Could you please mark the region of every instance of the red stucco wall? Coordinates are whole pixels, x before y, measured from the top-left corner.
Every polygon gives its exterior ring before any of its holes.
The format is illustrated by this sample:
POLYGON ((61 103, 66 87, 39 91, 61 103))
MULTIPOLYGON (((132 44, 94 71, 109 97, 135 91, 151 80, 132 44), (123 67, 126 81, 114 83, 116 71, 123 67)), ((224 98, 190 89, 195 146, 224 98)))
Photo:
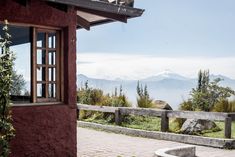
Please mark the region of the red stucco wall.
POLYGON ((16 157, 76 157, 76 109, 72 109, 65 105, 56 105, 58 106, 24 107, 13 107, 14 126, 16 130, 16 136, 13 140, 11 144, 12 152, 11 156, 16 157))
POLYGON ((71 7, 69 7, 67 12, 61 11, 50 6, 45 2, 40 0, 30 0, 28 6, 23 6, 12 0, 0 0, 0 22, 6 19, 11 23, 17 23, 31 25, 37 25, 55 27, 59 27, 62 29, 64 36, 64 80, 63 85, 65 90, 64 93, 64 100, 63 105, 37 106, 25 107, 13 106, 13 118, 16 131, 16 136, 11 143, 12 157, 54 157, 73 157, 77 155, 76 152, 76 23, 77 25, 76 11, 71 7))

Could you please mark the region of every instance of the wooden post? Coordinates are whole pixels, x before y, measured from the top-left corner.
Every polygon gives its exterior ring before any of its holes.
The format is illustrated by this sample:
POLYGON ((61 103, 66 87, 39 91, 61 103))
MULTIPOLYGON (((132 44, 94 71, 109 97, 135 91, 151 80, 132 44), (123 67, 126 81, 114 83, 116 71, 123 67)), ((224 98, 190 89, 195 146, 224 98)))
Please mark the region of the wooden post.
POLYGON ((167 115, 167 111, 163 111, 161 117, 161 131, 163 132, 167 132, 169 129, 169 119, 167 115))
POLYGON ((115 124, 117 125, 121 125, 122 121, 121 114, 119 109, 115 110, 115 124))
POLYGON ((231 133, 232 119, 231 117, 226 117, 225 120, 225 130, 224 134, 225 138, 231 138, 231 133))

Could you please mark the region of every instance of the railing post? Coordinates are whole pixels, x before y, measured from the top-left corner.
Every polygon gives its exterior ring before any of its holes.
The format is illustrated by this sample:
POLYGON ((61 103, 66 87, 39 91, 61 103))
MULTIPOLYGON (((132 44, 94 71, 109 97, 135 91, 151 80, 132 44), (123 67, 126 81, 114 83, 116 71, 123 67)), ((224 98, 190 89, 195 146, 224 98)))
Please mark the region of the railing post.
POLYGON ((119 108, 115 110, 115 124, 117 125, 121 125, 122 121, 121 113, 119 108))
POLYGON ((167 132, 169 129, 169 119, 167 115, 168 112, 167 111, 163 111, 161 115, 161 131, 163 132, 167 132))
POLYGON ((231 138, 231 133, 232 119, 231 117, 226 117, 225 120, 225 130, 224 134, 225 138, 231 138))

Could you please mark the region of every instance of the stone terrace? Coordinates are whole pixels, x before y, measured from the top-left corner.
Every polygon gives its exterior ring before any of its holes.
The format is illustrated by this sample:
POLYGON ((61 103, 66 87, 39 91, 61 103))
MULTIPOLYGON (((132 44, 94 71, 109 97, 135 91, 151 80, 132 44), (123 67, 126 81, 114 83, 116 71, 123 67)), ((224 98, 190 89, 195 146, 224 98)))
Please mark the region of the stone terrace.
MULTIPOLYGON (((135 137, 99 131, 83 128, 78 127, 77 131, 78 139, 77 138, 78 144, 78 157, 152 157, 157 149, 177 147, 178 146, 182 146, 187 145, 181 143, 166 141, 150 139, 145 138, 135 137)), ((197 146, 196 149, 198 157, 235 157, 235 150, 225 150, 206 147, 201 146, 197 146)))

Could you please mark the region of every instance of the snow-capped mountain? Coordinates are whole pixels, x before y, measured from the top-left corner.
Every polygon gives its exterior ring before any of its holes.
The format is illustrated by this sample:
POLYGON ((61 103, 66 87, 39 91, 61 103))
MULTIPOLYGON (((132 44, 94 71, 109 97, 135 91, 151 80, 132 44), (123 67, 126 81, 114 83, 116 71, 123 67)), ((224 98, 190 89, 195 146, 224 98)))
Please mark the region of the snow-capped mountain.
POLYGON ((167 79, 183 80, 187 80, 190 79, 183 76, 173 72, 170 70, 166 70, 162 72, 161 72, 154 76, 149 77, 143 80, 144 81, 159 81, 167 79))

